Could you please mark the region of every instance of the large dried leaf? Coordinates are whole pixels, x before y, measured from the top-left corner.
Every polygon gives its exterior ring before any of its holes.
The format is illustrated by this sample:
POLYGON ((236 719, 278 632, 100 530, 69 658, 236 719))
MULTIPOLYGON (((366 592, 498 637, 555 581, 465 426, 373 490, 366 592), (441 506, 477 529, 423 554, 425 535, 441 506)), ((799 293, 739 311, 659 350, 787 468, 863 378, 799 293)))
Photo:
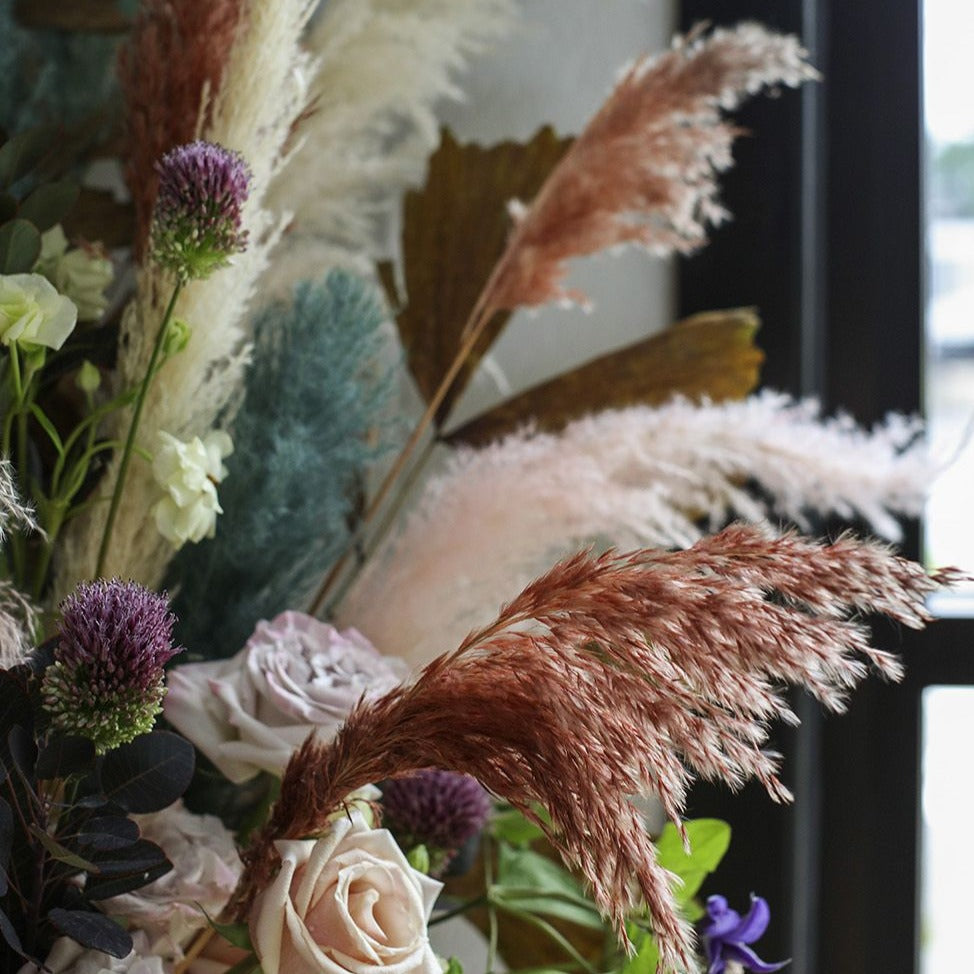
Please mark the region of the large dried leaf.
POLYGON ((446 435, 447 442, 479 445, 502 436, 531 421, 541 430, 556 431, 578 417, 595 411, 639 404, 660 404, 677 393, 695 399, 707 397, 715 401, 745 397, 757 384, 763 353, 752 342, 760 323, 753 308, 699 313, 645 340, 593 360, 506 401, 446 435))
POLYGON ((131 21, 119 10, 115 0, 20 0, 15 8, 18 21, 25 27, 41 29, 53 29, 69 31, 114 33, 127 31, 131 26, 131 21))
MULTIPOLYGON (((550 127, 541 128, 527 144, 506 142, 487 148, 474 144, 461 145, 447 129, 443 131, 441 144, 430 160, 426 186, 407 195, 404 204, 403 252, 404 274, 408 305, 398 318, 399 329, 412 373, 423 396, 430 400, 460 347, 460 335, 482 289, 505 246, 510 226, 506 205, 513 198, 530 201, 571 143, 571 138, 558 138, 550 127)), ((502 331, 510 315, 495 315, 442 405, 437 418, 442 421, 465 386, 481 358, 502 331)))

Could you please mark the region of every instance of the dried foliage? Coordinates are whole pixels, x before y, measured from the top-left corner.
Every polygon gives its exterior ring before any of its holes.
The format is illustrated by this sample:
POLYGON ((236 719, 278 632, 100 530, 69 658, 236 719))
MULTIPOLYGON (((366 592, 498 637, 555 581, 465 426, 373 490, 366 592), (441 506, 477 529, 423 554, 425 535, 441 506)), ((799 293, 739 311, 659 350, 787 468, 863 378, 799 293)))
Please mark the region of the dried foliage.
POLYGON ((452 445, 482 446, 529 424, 536 430, 550 432, 560 431, 568 422, 598 410, 620 408, 638 404, 659 405, 676 394, 699 400, 705 397, 715 402, 742 398, 755 389, 764 355, 752 341, 760 323, 753 309, 700 313, 678 322, 659 334, 593 360, 515 396, 447 434, 443 439, 452 445))
POLYGON ((705 242, 707 225, 727 216, 717 201, 716 175, 732 164, 730 147, 737 130, 721 120, 721 111, 733 109, 747 96, 773 85, 795 86, 816 76, 796 38, 774 34, 752 22, 729 29, 716 29, 706 36, 697 31, 660 56, 642 58, 626 71, 607 100, 572 146, 529 208, 514 207, 515 229, 483 304, 493 311, 565 300, 585 300, 582 295, 562 289, 567 259, 634 242, 658 254, 689 252, 705 242))
POLYGON ((128 44, 120 51, 119 68, 127 114, 128 144, 126 175, 136 208, 136 251, 141 257, 146 243, 157 184, 154 164, 172 147, 192 140, 208 118, 200 112, 219 87, 245 0, 143 0, 128 44))
POLYGON ((239 916, 274 869, 273 839, 314 834, 354 788, 431 766, 469 774, 538 822, 530 803, 539 802, 551 813, 551 825, 538 821, 562 856, 586 877, 596 902, 623 937, 636 883, 649 909, 665 965, 691 967, 692 934, 677 914, 667 880, 629 795, 653 793, 678 824, 693 774, 738 786, 753 776, 779 801, 790 797, 777 778, 777 756, 763 751, 770 719, 796 720, 782 692, 784 683, 804 686, 828 708, 841 711, 847 692, 867 674, 866 660, 891 679, 901 675, 895 658, 870 646, 870 633, 859 614, 877 612, 915 629, 928 621, 923 598, 953 577, 949 571, 928 578, 922 567, 895 556, 886 547, 845 537, 828 546, 790 534, 775 537, 754 526, 734 526, 683 551, 640 550, 627 555, 582 553, 559 564, 503 608, 497 620, 427 666, 415 681, 355 710, 331 745, 309 740, 288 765, 273 815, 252 849, 236 905, 239 916))
MULTIPOLYGON (((425 187, 407 194, 404 204, 402 240, 404 280, 408 304, 396 319, 411 371, 424 398, 431 398, 460 348, 460 334, 492 270, 504 250, 510 226, 504 207, 512 197, 533 197, 572 142, 570 138, 559 138, 550 127, 543 127, 525 144, 508 141, 486 148, 473 144, 460 144, 448 130, 443 130, 440 146, 430 159, 425 187)), ((441 420, 464 389, 482 357, 503 330, 510 314, 498 313, 483 332, 439 410, 441 420)))

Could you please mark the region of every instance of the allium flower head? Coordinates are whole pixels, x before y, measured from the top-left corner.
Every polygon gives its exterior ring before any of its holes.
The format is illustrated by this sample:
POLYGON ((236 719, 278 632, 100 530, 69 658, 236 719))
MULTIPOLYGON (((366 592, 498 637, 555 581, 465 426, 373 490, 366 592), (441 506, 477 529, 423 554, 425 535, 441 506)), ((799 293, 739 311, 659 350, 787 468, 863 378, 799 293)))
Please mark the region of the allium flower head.
POLYGON ((382 787, 383 797, 384 823, 405 849, 424 844, 430 853, 432 874, 436 875, 444 870, 459 849, 483 828, 491 808, 489 796, 476 779, 466 775, 440 770, 424 770, 412 775, 387 781, 382 787))
POLYGON ((196 141, 176 148, 165 155, 155 167, 160 179, 151 232, 152 253, 156 260, 184 281, 208 277, 215 270, 226 265, 231 257, 245 249, 248 235, 241 225, 243 207, 248 195, 250 172, 243 158, 236 152, 206 141, 196 141))
POLYGON ((163 666, 181 650, 172 645, 172 632, 175 621, 166 597, 152 592, 134 583, 112 579, 83 584, 61 604, 62 620, 53 664, 46 671, 42 685, 43 703, 56 729, 67 734, 82 736, 92 740, 99 752, 107 751, 151 730, 165 692, 163 666))

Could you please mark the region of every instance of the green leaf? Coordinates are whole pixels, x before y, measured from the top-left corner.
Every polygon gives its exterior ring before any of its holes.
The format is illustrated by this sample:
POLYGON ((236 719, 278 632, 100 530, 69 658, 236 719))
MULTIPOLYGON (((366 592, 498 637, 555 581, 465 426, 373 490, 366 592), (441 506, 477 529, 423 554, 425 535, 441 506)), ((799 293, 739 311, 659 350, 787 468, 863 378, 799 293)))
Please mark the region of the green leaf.
POLYGON ((74 868, 88 872, 97 873, 99 869, 93 863, 72 852, 33 822, 29 826, 30 832, 41 844, 52 858, 74 868))
POLYGON ((493 836, 500 841, 516 846, 523 846, 543 837, 544 833, 540 827, 525 817, 518 809, 509 806, 494 812, 490 822, 490 829, 493 836))
POLYGON ((0 224, 4 223, 16 216, 18 207, 18 200, 10 194, 5 192, 0 192, 0 224))
POLYGON ((634 936, 631 928, 630 932, 636 952, 633 956, 627 959, 619 970, 619 974, 656 974, 659 960, 658 950, 653 935, 646 931, 640 931, 634 936))
POLYGON ((698 819, 686 822, 685 826, 689 837, 691 850, 689 854, 684 851, 681 837, 673 825, 668 823, 656 843, 658 859, 661 865, 681 878, 684 884, 673 891, 680 905, 686 905, 697 892, 708 874, 714 871, 728 849, 731 836, 731 828, 727 823, 716 819, 698 819))
POLYGON ((252 951, 253 947, 250 937, 248 923, 220 923, 212 918, 198 901, 196 905, 204 915, 210 927, 221 937, 233 946, 242 949, 252 951))
POLYGON ((496 884, 490 894, 492 900, 508 909, 554 916, 591 929, 602 929, 603 922, 596 908, 585 896, 580 885, 570 873, 554 861, 529 849, 518 849, 499 842, 496 884))
POLYGON ((45 125, 26 130, 10 138, 0 149, 0 187, 6 188, 30 171, 53 147, 56 129, 53 125, 45 125))
POLYGON ((26 197, 19 207, 18 216, 33 223, 39 231, 44 232, 63 220, 78 199, 79 185, 72 180, 60 180, 41 185, 26 197))
POLYGON ((53 424, 36 402, 30 403, 30 411, 49 438, 52 444, 59 455, 63 456, 64 452, 64 448, 61 438, 53 424))
POLYGON ((251 954, 226 971, 225 974, 260 974, 261 969, 259 960, 255 954, 251 954))
POLYGON ((17 218, 0 226, 0 274, 29 273, 36 262, 41 250, 41 236, 36 227, 29 221, 17 218))
POLYGON ((463 974, 463 968, 461 962, 455 956, 451 956, 448 960, 446 969, 444 974, 463 974))

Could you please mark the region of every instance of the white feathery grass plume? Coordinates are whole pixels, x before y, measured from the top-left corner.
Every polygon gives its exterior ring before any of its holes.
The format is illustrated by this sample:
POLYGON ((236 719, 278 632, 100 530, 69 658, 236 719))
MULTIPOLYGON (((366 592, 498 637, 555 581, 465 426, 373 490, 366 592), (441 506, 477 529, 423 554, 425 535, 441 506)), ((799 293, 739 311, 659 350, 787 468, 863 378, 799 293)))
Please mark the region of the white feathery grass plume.
POLYGON ((268 285, 278 291, 330 264, 370 270, 377 251, 377 221, 404 188, 421 179, 427 157, 438 143, 438 123, 432 108, 438 99, 461 97, 454 78, 471 57, 514 25, 517 5, 511 0, 330 0, 309 31, 308 45, 318 65, 310 86, 310 106, 297 131, 298 144, 288 165, 272 185, 269 199, 273 207, 298 215, 285 240, 268 285))
POLYGON ((697 405, 680 398, 658 408, 636 407, 598 414, 572 423, 559 435, 520 432, 481 450, 462 449, 450 458, 445 471, 430 481, 399 536, 386 543, 367 566, 339 608, 340 624, 354 624, 385 652, 421 665, 492 616, 526 581, 579 545, 686 547, 702 537, 701 523, 715 527, 735 517, 759 523, 773 513, 804 527, 810 512, 865 520, 877 534, 894 540, 900 531, 893 514, 917 515, 933 473, 913 420, 893 415, 871 433, 859 428, 848 417, 821 420, 817 403, 766 391, 745 401, 697 405), (746 489, 748 480, 759 487, 756 493, 746 489))
POLYGON ((5 538, 9 530, 13 529, 27 534, 40 530, 31 506, 22 499, 16 485, 16 475, 12 464, 8 459, 0 458, 0 542, 5 538))
MULTIPOLYGON (((300 43, 316 0, 248 0, 218 92, 211 106, 211 119, 199 136, 240 152, 251 170, 250 196, 244 209, 242 226, 249 234, 248 248, 230 266, 185 287, 175 314, 189 323, 193 333, 188 348, 165 364, 151 387, 139 433, 139 443, 151 447, 159 429, 183 439, 206 432, 239 393, 249 350, 244 322, 259 281, 290 214, 274 212, 266 200, 269 185, 287 160, 288 140, 293 124, 307 104, 307 79, 314 65, 300 43)), ((105 573, 153 585, 159 582, 173 550, 149 522, 148 513, 156 494, 149 463, 135 462, 131 468, 113 532, 105 573)), ((171 285, 149 266, 140 275, 138 294, 123 323, 118 369, 123 384, 136 384, 144 375, 171 285)), ((105 504, 95 506, 66 540, 57 569, 55 592, 61 596, 80 579, 92 576, 107 512, 105 504)), ((101 482, 101 490, 109 495, 117 472, 117 458, 101 482)))
POLYGON ((0 581, 0 669, 6 669, 24 662, 34 646, 34 634, 37 629, 38 617, 36 608, 26 596, 19 592, 13 584, 7 581, 0 581))

